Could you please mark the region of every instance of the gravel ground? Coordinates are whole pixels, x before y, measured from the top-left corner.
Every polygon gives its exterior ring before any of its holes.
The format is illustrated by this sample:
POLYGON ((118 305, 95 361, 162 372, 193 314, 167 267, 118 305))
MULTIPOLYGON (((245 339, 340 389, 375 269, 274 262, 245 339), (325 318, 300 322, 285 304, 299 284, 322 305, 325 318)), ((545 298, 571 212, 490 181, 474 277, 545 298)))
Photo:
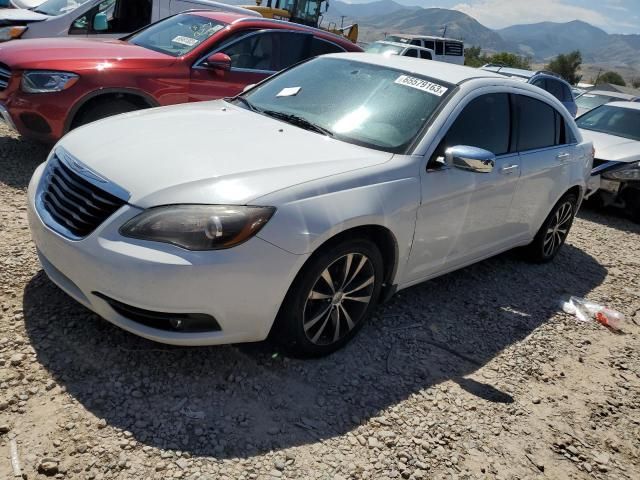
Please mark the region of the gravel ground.
POLYGON ((553 478, 640 479, 640 226, 614 215, 582 211, 560 256, 551 265, 531 266, 509 253, 400 293, 382 308, 350 346, 326 359, 305 362, 284 357, 270 343, 209 348, 176 348, 152 343, 119 330, 74 302, 52 284, 41 271, 27 227, 25 191, 31 172, 45 157, 48 149, 17 139, 0 126, 0 478, 12 479, 11 444, 18 453, 24 478, 107 479, 346 479, 553 478), (556 308, 564 294, 589 297, 626 314, 624 334, 616 334, 596 324, 580 324, 556 308))

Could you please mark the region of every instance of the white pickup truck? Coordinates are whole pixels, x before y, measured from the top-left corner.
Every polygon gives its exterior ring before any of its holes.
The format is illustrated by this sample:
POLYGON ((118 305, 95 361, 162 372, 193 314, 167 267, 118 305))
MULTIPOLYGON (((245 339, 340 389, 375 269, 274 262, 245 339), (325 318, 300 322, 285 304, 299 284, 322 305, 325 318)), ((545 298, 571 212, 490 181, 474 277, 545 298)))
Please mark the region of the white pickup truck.
POLYGON ((72 36, 100 38, 111 37, 121 37, 159 20, 190 9, 202 9, 245 13, 248 16, 261 16, 257 12, 209 0, 47 0, 43 2, 39 0, 12 0, 13 6, 23 5, 31 8, 0 9, 0 42, 20 38, 34 38, 72 36))

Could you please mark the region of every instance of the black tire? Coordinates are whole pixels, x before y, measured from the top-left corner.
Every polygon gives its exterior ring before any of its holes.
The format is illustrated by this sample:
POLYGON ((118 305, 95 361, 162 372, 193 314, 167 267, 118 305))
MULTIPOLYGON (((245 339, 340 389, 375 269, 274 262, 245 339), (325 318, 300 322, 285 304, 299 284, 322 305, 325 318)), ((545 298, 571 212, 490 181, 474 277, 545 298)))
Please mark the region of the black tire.
POLYGON ((119 114, 139 110, 141 107, 127 100, 119 98, 113 99, 105 99, 86 107, 74 120, 72 124, 72 129, 82 126, 95 121, 119 114))
POLYGON ((626 188, 623 193, 627 212, 633 222, 640 223, 640 189, 634 188, 626 188))
POLYGON ((280 310, 271 337, 283 346, 290 355, 302 357, 319 357, 327 355, 341 348, 352 339, 376 307, 380 294, 384 272, 383 258, 378 248, 372 241, 361 239, 349 239, 325 248, 313 256, 305 265, 292 284, 280 310), (329 286, 326 273, 333 284, 329 286), (348 294, 363 295, 358 297, 353 297, 348 294), (362 301, 368 297, 368 304, 362 301))
POLYGON ((553 260, 563 245, 568 235, 576 213, 578 200, 575 194, 569 193, 563 196, 556 204, 537 233, 533 241, 524 248, 525 259, 537 263, 546 263, 553 260), (570 211, 566 212, 568 207, 570 211))

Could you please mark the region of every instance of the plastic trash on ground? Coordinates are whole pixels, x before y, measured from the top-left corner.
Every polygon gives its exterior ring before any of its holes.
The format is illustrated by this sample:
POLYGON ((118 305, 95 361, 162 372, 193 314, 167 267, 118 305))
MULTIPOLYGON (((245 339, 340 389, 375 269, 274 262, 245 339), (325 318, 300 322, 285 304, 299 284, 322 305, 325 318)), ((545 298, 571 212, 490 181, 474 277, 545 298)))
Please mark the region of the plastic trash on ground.
POLYGON ((563 301, 561 306, 564 312, 570 314, 575 315, 578 320, 585 322, 595 321, 613 330, 620 330, 625 319, 624 315, 619 312, 582 298, 571 296, 568 301, 563 301))

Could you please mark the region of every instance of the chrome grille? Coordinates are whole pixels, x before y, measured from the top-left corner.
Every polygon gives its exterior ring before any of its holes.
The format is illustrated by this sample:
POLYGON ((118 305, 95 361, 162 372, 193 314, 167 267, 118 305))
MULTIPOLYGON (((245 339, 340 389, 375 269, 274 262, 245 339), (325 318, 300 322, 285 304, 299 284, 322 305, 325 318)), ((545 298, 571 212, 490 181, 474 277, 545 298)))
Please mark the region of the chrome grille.
POLYGON ((80 239, 90 234, 110 216, 126 203, 126 201, 106 191, 79 174, 56 154, 50 160, 40 185, 39 200, 40 206, 50 217, 49 222, 44 221, 53 229, 73 239, 80 239))
POLYGON ((6 89, 8 85, 11 75, 11 70, 5 65, 0 63, 0 91, 6 89))

